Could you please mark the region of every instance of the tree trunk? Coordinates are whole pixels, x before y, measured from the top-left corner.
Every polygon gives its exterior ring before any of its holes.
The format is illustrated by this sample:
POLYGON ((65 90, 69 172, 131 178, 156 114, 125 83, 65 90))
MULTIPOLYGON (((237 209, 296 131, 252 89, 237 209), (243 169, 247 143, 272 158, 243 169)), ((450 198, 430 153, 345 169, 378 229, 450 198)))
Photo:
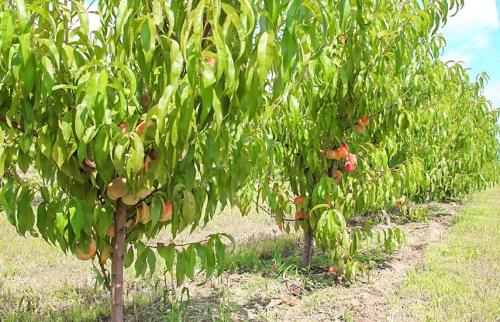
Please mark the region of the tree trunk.
POLYGON ((307 227, 304 231, 304 244, 302 258, 302 267, 308 267, 310 264, 312 251, 313 241, 313 231, 311 227, 308 222, 307 227))
POLYGON ((111 295, 112 299, 112 310, 111 321, 116 322, 123 322, 123 281, 124 261, 124 257, 126 230, 125 226, 127 218, 127 206, 119 199, 117 202, 114 225, 115 231, 115 235, 113 248, 112 265, 111 295))

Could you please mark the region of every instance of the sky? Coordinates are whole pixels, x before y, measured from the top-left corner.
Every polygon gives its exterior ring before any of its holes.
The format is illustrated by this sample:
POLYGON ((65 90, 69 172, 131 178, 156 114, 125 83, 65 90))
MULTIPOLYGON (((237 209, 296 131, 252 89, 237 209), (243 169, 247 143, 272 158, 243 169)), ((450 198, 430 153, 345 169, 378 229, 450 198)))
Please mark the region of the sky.
MULTIPOLYGON (((500 0, 465 0, 465 5, 456 16, 450 17, 447 24, 442 31, 447 41, 447 46, 442 59, 445 61, 449 60, 462 61, 465 67, 470 68, 469 73, 473 81, 478 73, 487 72, 490 77, 490 80, 486 87, 484 94, 493 104, 496 108, 500 107, 500 0)), ((90 15, 90 24, 95 26, 99 22, 97 17, 90 15)), ((92 1, 85 0, 86 4, 92 1)))
POLYGON ((447 25, 443 28, 443 33, 447 41, 447 45, 444 55, 443 60, 451 60, 462 61, 465 67, 470 68, 469 73, 474 80, 478 73, 485 71, 490 76, 490 80, 485 89, 485 96, 493 102, 494 107, 500 107, 500 0, 465 0, 465 6, 456 16, 450 17, 447 25))

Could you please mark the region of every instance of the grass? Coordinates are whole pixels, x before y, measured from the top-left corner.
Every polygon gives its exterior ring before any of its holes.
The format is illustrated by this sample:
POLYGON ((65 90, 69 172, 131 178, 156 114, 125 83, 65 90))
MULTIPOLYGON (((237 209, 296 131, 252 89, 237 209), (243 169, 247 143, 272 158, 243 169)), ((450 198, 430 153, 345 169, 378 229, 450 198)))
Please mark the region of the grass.
POLYGON ((394 316, 404 317, 409 320, 418 321, 500 321, 500 188, 497 188, 477 195, 464 212, 456 218, 456 223, 443 242, 428 249, 425 254, 425 261, 422 267, 417 268, 410 272, 406 281, 401 287, 393 302, 394 316))

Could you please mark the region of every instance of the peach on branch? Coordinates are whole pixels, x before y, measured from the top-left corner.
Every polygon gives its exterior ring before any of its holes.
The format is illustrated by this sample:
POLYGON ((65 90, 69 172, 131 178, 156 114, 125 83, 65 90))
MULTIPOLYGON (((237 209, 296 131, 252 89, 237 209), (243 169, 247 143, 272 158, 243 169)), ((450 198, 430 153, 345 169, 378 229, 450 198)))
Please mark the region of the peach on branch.
POLYGON ((346 161, 350 162, 355 165, 357 164, 357 158, 355 154, 349 153, 346 157, 346 161))
POLYGON ((301 210, 299 211, 297 211, 295 215, 295 219, 298 220, 302 220, 307 218, 307 213, 305 211, 301 210))
POLYGON ((349 173, 350 173, 354 172, 356 168, 354 164, 352 162, 348 161, 345 164, 345 171, 349 173))
POLYGON ((156 122, 152 120, 148 120, 146 121, 142 121, 136 128, 136 133, 139 135, 143 135, 147 129, 148 129, 155 126, 156 124, 156 122))
POLYGON ((99 262, 102 264, 104 264, 110 257, 112 253, 112 247, 108 245, 101 253, 99 256, 99 262))
POLYGON ((109 226, 107 230, 106 235, 111 238, 113 238, 115 235, 115 229, 113 224, 109 226))
POLYGON ((138 225, 141 221, 142 211, 140 207, 136 207, 136 214, 135 218, 134 225, 138 225))
POLYGON ((337 151, 333 150, 320 150, 320 153, 326 156, 327 159, 332 160, 338 160, 338 156, 337 151))
POLYGON ((151 220, 150 208, 144 201, 141 205, 141 220, 140 218, 141 223, 146 224, 151 220))
POLYGON ((356 132, 361 133, 359 134, 364 133, 365 129, 366 128, 359 124, 356 124, 355 127, 356 132))
POLYGON ((139 196, 135 196, 130 193, 128 193, 128 194, 122 197, 122 202, 127 205, 131 206, 135 205, 139 202, 140 198, 139 196))
POLYGON ((300 206, 304 204, 305 198, 302 196, 296 196, 294 199, 294 203, 296 206, 300 206))
POLYGON ((94 239, 93 238, 90 242, 90 244, 88 250, 86 250, 80 245, 78 245, 76 249, 75 254, 80 260, 88 260, 94 257, 95 253, 96 253, 97 247, 96 243, 94 239))
POLYGON ((147 198, 147 197, 151 195, 153 191, 152 189, 144 188, 138 191, 137 196, 141 199, 147 198))
POLYGON ((170 201, 166 201, 164 207, 164 211, 162 215, 159 220, 159 222, 164 223, 171 219, 172 217, 172 213, 173 209, 172 208, 172 204, 170 201))
POLYGON ((107 196, 112 200, 116 200, 120 198, 126 196, 129 191, 129 190, 126 183, 126 179, 122 177, 118 177, 111 180, 107 187, 107 196))
POLYGON ((365 116, 361 116, 358 122, 361 126, 365 127, 369 124, 369 120, 368 116, 364 115, 365 116))
POLYGON ((337 156, 339 160, 343 159, 349 154, 347 145, 341 145, 337 150, 337 156))

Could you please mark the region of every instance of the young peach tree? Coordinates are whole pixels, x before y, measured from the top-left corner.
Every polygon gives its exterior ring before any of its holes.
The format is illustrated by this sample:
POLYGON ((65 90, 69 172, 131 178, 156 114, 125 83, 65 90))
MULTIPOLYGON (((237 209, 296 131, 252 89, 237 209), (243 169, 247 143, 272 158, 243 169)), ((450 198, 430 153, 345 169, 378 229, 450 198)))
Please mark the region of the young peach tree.
MULTIPOLYGON (((17 0, 0 2, 0 170, 2 176, 0 202, 10 222, 20 234, 38 236, 83 260, 98 260, 112 297, 112 321, 123 321, 123 269, 133 264, 138 274, 155 269, 157 253, 164 259, 167 269, 174 270, 178 283, 194 276, 195 266, 205 270, 207 277, 222 270, 226 245, 222 240, 223 234, 212 235, 202 242, 178 246, 174 241, 150 245, 145 241, 154 237, 163 229, 169 229, 174 237, 181 231, 194 229, 210 220, 218 208, 229 204, 248 208, 249 199, 239 196, 251 177, 253 166, 258 165, 264 144, 259 133, 261 118, 269 102, 279 101, 287 82, 268 91, 275 59, 285 58, 290 65, 296 62, 295 49, 280 53, 280 26, 274 24, 279 7, 273 2, 190 0, 100 0, 96 11, 90 12, 83 1, 35 1, 17 0), (97 27, 89 24, 97 18, 97 27), (111 257, 111 271, 106 267, 111 257)), ((287 27, 297 43, 311 44, 318 35, 308 29, 308 23, 322 19, 320 10, 312 1, 297 15, 301 2, 289 1, 281 3, 289 8, 287 27)))

